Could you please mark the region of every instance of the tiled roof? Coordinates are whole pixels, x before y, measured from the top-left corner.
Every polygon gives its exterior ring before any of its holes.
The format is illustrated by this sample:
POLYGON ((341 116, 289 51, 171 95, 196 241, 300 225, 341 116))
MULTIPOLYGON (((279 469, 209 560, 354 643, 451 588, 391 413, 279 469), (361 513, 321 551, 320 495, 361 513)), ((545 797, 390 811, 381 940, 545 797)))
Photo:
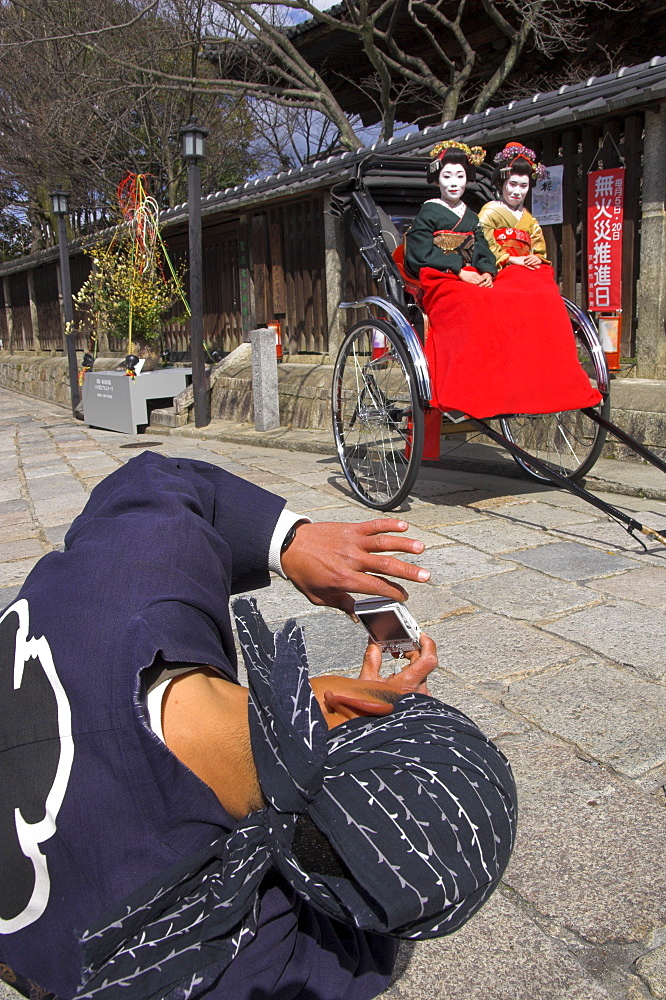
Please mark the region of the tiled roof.
MULTIPOLYGON (((293 38, 297 36, 308 32, 320 26, 324 23, 316 18, 309 18, 285 29, 285 33, 288 37, 293 38)), ((342 17, 346 10, 346 3, 339 3, 326 9, 326 14, 334 18, 342 17)))
MULTIPOLYGON (((522 135, 533 135, 589 119, 623 111, 666 99, 666 57, 655 56, 650 61, 572 85, 565 85, 556 90, 515 101, 503 106, 410 133, 400 138, 392 139, 286 171, 260 178, 213 193, 202 199, 202 216, 224 211, 234 212, 277 197, 325 188, 348 175, 357 162, 371 151, 411 156, 425 154, 437 142, 447 138, 454 138, 482 143, 495 143, 522 135)), ((1 276, 58 258, 58 247, 0 265, 1 276)), ((160 220, 164 226, 187 221, 187 202, 161 213, 160 220)), ((75 241, 69 245, 74 251, 99 240, 100 233, 91 238, 75 241)))
MULTIPOLYGON (((516 133, 533 134, 655 101, 666 99, 666 57, 656 56, 648 62, 599 77, 592 77, 582 83, 562 86, 557 90, 512 102, 500 108, 490 108, 482 112, 393 139, 287 171, 264 177, 210 195, 202 202, 202 212, 206 214, 220 208, 242 207, 277 196, 287 190, 291 193, 325 187, 346 175, 353 166, 370 151, 412 156, 426 153, 437 142, 447 138, 472 139, 478 142, 497 142, 514 137, 516 133)), ((166 224, 186 215, 187 207, 185 203, 161 214, 161 220, 166 224)))

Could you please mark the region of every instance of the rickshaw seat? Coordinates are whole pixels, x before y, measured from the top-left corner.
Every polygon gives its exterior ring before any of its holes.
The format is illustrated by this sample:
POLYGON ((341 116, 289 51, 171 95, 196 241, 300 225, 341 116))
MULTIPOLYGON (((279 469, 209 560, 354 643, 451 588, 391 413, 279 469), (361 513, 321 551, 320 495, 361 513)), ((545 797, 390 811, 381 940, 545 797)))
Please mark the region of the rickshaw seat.
POLYGON ((404 257, 404 244, 400 243, 393 252, 392 255, 394 261, 403 280, 405 292, 411 296, 419 307, 422 308, 422 303, 423 289, 418 279, 411 276, 406 272, 404 257))

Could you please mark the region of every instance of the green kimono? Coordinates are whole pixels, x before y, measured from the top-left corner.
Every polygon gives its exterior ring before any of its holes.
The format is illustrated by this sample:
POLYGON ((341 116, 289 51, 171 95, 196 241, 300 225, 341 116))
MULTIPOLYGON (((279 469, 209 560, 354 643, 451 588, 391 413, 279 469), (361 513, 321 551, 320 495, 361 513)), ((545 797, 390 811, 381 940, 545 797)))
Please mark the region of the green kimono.
POLYGON ((408 271, 417 277, 422 267, 428 267, 441 271, 448 271, 458 274, 465 264, 463 257, 458 250, 445 251, 434 243, 435 234, 439 231, 462 233, 472 233, 474 238, 471 259, 471 264, 481 273, 489 273, 494 276, 497 272, 495 259, 488 245, 477 215, 467 208, 461 219, 447 207, 441 199, 432 199, 424 203, 406 235, 405 261, 408 271))

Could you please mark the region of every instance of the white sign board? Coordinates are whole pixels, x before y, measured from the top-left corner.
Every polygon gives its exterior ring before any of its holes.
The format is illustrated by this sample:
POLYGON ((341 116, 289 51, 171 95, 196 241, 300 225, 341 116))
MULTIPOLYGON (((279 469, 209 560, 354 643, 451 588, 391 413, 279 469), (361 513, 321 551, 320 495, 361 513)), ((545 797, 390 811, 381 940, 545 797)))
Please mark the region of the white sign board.
POLYGON ((547 168, 548 172, 545 178, 536 182, 532 192, 532 213, 541 226, 559 224, 563 222, 563 165, 555 165, 547 168))

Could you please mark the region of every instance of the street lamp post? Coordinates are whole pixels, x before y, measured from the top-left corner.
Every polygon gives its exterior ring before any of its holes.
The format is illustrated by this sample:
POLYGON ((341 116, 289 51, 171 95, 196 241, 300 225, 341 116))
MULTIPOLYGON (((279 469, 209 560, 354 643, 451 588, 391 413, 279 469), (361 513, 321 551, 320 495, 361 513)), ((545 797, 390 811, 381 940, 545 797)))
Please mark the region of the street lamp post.
POLYGON ((72 412, 76 416, 76 408, 79 402, 78 370, 74 335, 71 331, 71 325, 73 321, 73 309, 68 246, 65 219, 69 212, 68 194, 61 190, 55 190, 51 193, 52 209, 58 220, 58 232, 62 294, 65 323, 65 343, 68 362, 72 412))
POLYGON ((197 120, 193 115, 187 125, 180 130, 182 141, 182 155, 188 165, 189 267, 191 350, 195 427, 206 426, 209 422, 208 404, 206 391, 203 337, 202 239, 201 228, 201 177, 200 164, 205 154, 205 139, 209 131, 197 124, 197 120))

